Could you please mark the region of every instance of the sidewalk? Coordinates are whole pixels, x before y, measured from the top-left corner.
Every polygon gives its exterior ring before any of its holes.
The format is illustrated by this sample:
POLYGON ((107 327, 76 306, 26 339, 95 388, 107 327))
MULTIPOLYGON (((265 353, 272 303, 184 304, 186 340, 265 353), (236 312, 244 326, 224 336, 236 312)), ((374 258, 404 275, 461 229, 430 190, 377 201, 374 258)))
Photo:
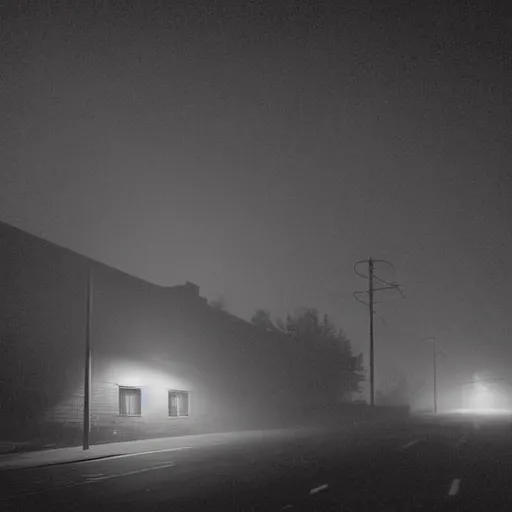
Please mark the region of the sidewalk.
POLYGON ((325 434, 329 432, 346 433, 362 432, 368 429, 386 429, 397 422, 388 419, 380 420, 371 419, 359 421, 351 420, 341 424, 320 427, 312 425, 289 428, 261 430, 223 432, 219 433, 197 434, 132 441, 114 442, 105 444, 91 445, 89 450, 83 450, 81 446, 40 450, 36 451, 0 454, 0 471, 32 468, 64 464, 83 462, 91 460, 140 454, 157 451, 201 448, 223 444, 235 444, 240 443, 298 439, 325 434))
POLYGON ((222 444, 243 443, 249 441, 256 441, 275 440, 281 438, 301 437, 311 435, 311 431, 303 428, 287 429, 260 431, 250 431, 192 435, 113 443, 98 445, 92 445, 89 450, 84 450, 80 447, 61 448, 6 455, 0 455, 0 471, 82 462, 98 459, 120 456, 126 456, 156 451, 200 448, 222 444))

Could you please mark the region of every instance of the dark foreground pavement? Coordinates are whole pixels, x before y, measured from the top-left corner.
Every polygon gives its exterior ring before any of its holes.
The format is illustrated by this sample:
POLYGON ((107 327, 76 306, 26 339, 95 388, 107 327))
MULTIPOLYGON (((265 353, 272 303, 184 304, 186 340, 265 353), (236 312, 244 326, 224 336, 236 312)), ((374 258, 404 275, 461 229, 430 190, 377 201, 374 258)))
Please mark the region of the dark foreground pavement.
POLYGON ((467 511, 512 510, 512 441, 509 418, 478 420, 466 417, 433 419, 415 419, 397 424, 377 424, 349 431, 311 432, 306 435, 248 438, 243 442, 223 442, 184 449, 125 456, 38 468, 27 468, 0 472, 0 511, 46 510, 59 511, 169 511, 240 510, 367 511, 459 510, 467 511))

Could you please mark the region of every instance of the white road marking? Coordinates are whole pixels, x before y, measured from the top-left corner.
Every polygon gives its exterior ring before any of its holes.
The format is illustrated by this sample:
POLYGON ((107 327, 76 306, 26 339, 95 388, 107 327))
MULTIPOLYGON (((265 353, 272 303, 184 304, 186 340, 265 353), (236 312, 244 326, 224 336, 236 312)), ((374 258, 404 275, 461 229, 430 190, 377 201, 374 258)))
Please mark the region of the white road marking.
POLYGON ((286 505, 280 509, 281 511, 286 510, 293 508, 294 507, 290 504, 288 504, 286 505))
POLYGON ((161 469, 172 466, 176 463, 171 461, 171 463, 163 464, 146 468, 110 475, 106 475, 102 477, 95 478, 94 482, 100 481, 126 476, 132 475, 154 470, 161 469))
POLYGON ((22 493, 15 495, 0 497, 0 501, 16 499, 27 496, 35 495, 53 491, 85 485, 88 485, 102 481, 136 474, 170 467, 175 465, 175 462, 168 463, 132 471, 110 475, 100 476, 91 478, 78 482, 72 482, 54 486, 25 493, 22 493))
POLYGON ((401 450, 405 450, 415 445, 421 441, 420 439, 418 439, 410 441, 403 446, 402 445, 401 450))
POLYGON ((311 494, 311 495, 319 492, 328 488, 328 484, 325 484, 318 487, 314 488, 310 490, 309 494, 311 494))
POLYGON ((97 478, 102 477, 106 474, 103 473, 91 473, 93 474, 88 474, 84 475, 85 477, 89 479, 93 479, 97 478))
POLYGON ((80 461, 76 461, 77 464, 82 464, 96 462, 102 462, 122 458, 143 455, 164 452, 171 452, 189 449, 193 447, 180 447, 178 448, 172 448, 156 450, 149 451, 143 452, 137 452, 126 454, 112 456, 108 456, 90 459, 80 461))
POLYGON ((461 479, 457 478, 452 481, 449 491, 449 496, 456 496, 459 490, 461 479))

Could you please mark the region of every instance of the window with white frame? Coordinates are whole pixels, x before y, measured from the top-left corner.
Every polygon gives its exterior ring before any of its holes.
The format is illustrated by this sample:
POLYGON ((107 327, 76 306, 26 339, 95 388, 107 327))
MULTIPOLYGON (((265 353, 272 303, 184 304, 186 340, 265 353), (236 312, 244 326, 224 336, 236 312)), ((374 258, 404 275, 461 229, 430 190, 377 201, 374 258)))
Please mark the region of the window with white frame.
POLYGON ((168 397, 168 413, 170 417, 189 417, 189 392, 181 390, 170 390, 168 397))
POLYGON ((123 416, 141 416, 141 388, 127 387, 119 386, 119 414, 123 416))

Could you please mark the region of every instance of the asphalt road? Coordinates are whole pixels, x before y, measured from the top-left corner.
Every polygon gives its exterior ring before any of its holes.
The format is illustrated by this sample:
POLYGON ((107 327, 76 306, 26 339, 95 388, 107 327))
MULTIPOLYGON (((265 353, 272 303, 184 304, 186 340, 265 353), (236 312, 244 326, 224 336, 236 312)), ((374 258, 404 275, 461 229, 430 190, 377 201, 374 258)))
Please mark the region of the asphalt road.
POLYGON ((373 511, 456 510, 467 511, 512 510, 512 433, 509 418, 479 419, 467 417, 447 417, 396 424, 382 424, 357 428, 352 431, 325 432, 307 436, 221 444, 205 447, 184 449, 39 468, 0 472, 0 510, 26 511, 41 510, 64 511, 201 511, 208 510, 281 511, 373 511))

